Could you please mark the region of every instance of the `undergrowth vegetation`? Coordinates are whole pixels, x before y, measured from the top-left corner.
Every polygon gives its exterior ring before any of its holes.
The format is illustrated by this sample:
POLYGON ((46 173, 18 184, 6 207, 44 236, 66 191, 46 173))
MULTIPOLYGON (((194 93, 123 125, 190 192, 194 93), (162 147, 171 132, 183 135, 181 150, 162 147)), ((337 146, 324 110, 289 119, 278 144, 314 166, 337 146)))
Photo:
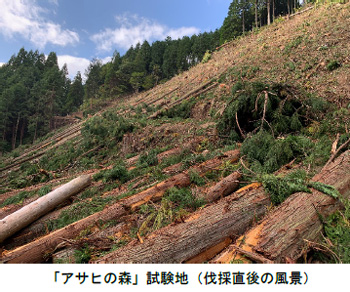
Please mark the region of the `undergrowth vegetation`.
POLYGON ((151 232, 159 229, 169 224, 174 221, 179 220, 184 216, 194 211, 205 204, 205 200, 200 198, 196 198, 193 194, 190 188, 180 188, 173 187, 166 192, 159 205, 149 204, 141 206, 140 212, 144 214, 146 217, 139 228, 138 232, 143 236, 151 232))
POLYGON ((278 84, 267 84, 259 82, 237 82, 232 89, 232 96, 227 102, 225 110, 223 114, 218 121, 217 126, 219 133, 224 136, 228 136, 227 141, 243 141, 248 135, 251 136, 262 130, 269 132, 274 137, 299 132, 310 123, 310 120, 321 120, 331 106, 325 100, 310 97, 302 99, 301 93, 291 86, 278 84))
POLYGON ((96 116, 90 119, 84 124, 84 128, 82 129, 83 143, 86 149, 89 149, 98 145, 110 146, 108 145, 113 144, 121 141, 125 133, 132 132, 135 126, 128 120, 118 115, 112 111, 106 111, 100 116, 96 116))
MULTIPOLYGON (((300 91, 290 85, 272 84, 267 84, 259 82, 237 82, 233 88, 231 96, 227 101, 225 110, 217 122, 217 128, 224 144, 241 143, 242 165, 241 169, 247 180, 261 182, 266 192, 270 195, 271 201, 274 205, 279 205, 292 194, 298 192, 306 192, 311 193, 311 188, 315 189, 341 201, 340 193, 331 186, 311 181, 311 177, 327 162, 330 157, 332 147, 337 139, 337 148, 344 144, 350 137, 348 130, 350 126, 350 112, 344 108, 338 109, 325 100, 300 91), (299 164, 298 170, 282 173, 277 172, 283 165, 299 164)), ((323 261, 330 262, 350 262, 350 247, 349 243, 350 235, 350 203, 342 201, 345 207, 344 211, 340 211, 324 219, 324 225, 325 243, 317 250, 322 250, 323 261)), ((336 62, 329 62, 327 67, 330 71, 335 69, 340 65, 336 62)), ((342 148, 342 152, 349 149, 348 145, 342 148)), ((297 40, 293 46, 298 44, 299 40, 297 40)))

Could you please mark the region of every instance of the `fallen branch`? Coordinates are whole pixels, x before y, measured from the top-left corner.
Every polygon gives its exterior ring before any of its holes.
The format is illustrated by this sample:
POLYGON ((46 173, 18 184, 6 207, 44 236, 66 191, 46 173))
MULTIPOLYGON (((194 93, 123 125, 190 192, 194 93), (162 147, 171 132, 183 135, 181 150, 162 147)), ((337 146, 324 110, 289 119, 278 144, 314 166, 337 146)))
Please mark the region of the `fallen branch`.
MULTIPOLYGON (((316 242, 320 237, 323 226, 319 216, 326 217, 342 207, 342 203, 337 199, 320 191, 313 189, 312 194, 301 192, 292 195, 278 207, 266 218, 257 226, 248 232, 245 236, 245 244, 254 246, 253 250, 275 262, 284 262, 288 259, 295 262, 306 253, 309 247, 305 245, 305 240, 316 242)), ((350 160, 350 151, 347 151, 337 158, 334 162, 330 162, 327 167, 324 167, 321 172, 312 179, 312 181, 330 185, 335 188, 344 199, 350 197, 350 178, 349 174, 350 160)))
POLYGON ((330 163, 332 163, 334 159, 338 156, 341 151, 348 146, 350 142, 350 137, 346 142, 341 145, 330 158, 325 165, 324 168, 328 167, 330 163))

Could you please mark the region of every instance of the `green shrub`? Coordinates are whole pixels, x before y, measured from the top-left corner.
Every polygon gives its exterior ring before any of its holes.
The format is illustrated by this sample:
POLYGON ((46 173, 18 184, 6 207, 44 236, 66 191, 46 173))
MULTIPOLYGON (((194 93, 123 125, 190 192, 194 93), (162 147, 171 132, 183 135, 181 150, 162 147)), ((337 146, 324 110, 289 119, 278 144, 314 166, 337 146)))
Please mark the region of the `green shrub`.
POLYGON ((182 170, 185 170, 189 168, 189 167, 205 161, 205 157, 201 154, 195 154, 191 153, 183 158, 181 162, 182 162, 182 170))
POLYGON ((268 174, 262 175, 260 179, 266 192, 270 195, 271 202, 275 205, 277 205, 281 203, 288 197, 292 194, 298 192, 303 192, 312 193, 311 188, 315 189, 323 193, 336 199, 341 199, 341 196, 337 190, 333 186, 327 185, 323 183, 317 182, 313 182, 308 180, 309 178, 307 174, 304 170, 297 170, 284 176, 279 176, 268 174))
POLYGON ((138 165, 141 167, 145 167, 154 166, 158 164, 158 159, 157 157, 158 151, 154 149, 140 155, 138 161, 138 165))
POLYGON ((211 54, 209 50, 207 50, 204 55, 202 59, 202 63, 207 63, 211 58, 211 54))
POLYGON ((47 226, 50 231, 56 230, 66 226, 77 221, 95 213, 103 210, 107 203, 111 201, 111 198, 105 198, 95 197, 90 201, 86 201, 74 204, 67 209, 61 212, 61 213, 57 219, 50 220, 47 222, 47 226))
POLYGON ((39 189, 38 193, 39 197, 43 196, 47 194, 52 191, 52 187, 50 185, 46 185, 39 189))
POLYGON ((284 201, 288 197, 292 194, 296 192, 311 192, 308 188, 305 183, 307 178, 307 175, 305 171, 297 171, 286 176, 285 177, 272 175, 273 174, 266 174, 261 177, 261 181, 265 190, 265 192, 269 194, 271 201, 274 205, 278 205, 284 201))
POLYGON ((79 264, 88 263, 91 258, 91 256, 92 252, 90 248, 86 243, 81 249, 75 250, 74 255, 75 259, 75 263, 79 264))
POLYGON ((106 111, 100 116, 96 116, 90 119, 84 124, 84 128, 81 130, 84 141, 83 143, 86 149, 89 149, 95 146, 103 144, 107 146, 113 141, 121 141, 125 133, 132 132, 134 127, 131 122, 111 111, 106 111))
POLYGON ((131 176, 125 165, 122 161, 119 161, 112 169, 104 170, 103 170, 93 176, 93 180, 97 181, 102 179, 103 183, 110 182, 117 180, 121 183, 125 183, 129 180, 131 176))
POLYGON ((332 71, 340 67, 342 65, 336 60, 332 60, 328 62, 326 66, 327 70, 332 71))
POLYGON ((165 198, 176 204, 178 208, 189 208, 193 210, 197 209, 205 204, 205 200, 196 198, 194 196, 192 193, 191 189, 187 188, 183 188, 179 189, 180 188, 173 187, 166 191, 165 198))
POLYGON ((331 262, 349 264, 350 262, 350 201, 346 200, 344 204, 345 207, 343 211, 338 211, 331 215, 325 220, 324 225, 324 233, 328 240, 325 243, 328 247, 333 253, 330 254, 330 259, 327 259, 327 262, 331 262))
POLYGON ((282 166, 290 162, 293 158, 304 159, 308 159, 310 163, 314 157, 311 156, 315 153, 315 149, 318 145, 313 142, 308 138, 300 135, 298 136, 290 135, 285 138, 277 139, 267 132, 263 131, 259 131, 258 133, 247 139, 242 143, 241 149, 242 155, 244 155, 250 164, 251 169, 255 172, 260 173, 271 173, 277 170, 282 166))
POLYGON ((175 106, 165 111, 162 115, 167 117, 170 118, 179 118, 186 119, 190 118, 191 114, 191 111, 196 102, 197 102, 195 98, 190 98, 192 99, 186 100, 175 106))
POLYGON ((231 98, 227 103, 226 107, 222 115, 217 122, 217 128, 220 135, 228 138, 224 140, 228 143, 241 140, 250 133, 255 133, 261 130, 269 132, 274 136, 295 133, 302 130, 302 128, 308 125, 312 119, 322 119, 330 107, 328 103, 320 98, 296 98, 296 89, 287 85, 275 84, 270 85, 259 82, 237 82, 233 88, 231 98))
POLYGON ((196 185, 198 186, 202 186, 206 184, 206 182, 204 178, 200 176, 198 172, 194 170, 189 170, 189 175, 190 181, 191 183, 196 185))

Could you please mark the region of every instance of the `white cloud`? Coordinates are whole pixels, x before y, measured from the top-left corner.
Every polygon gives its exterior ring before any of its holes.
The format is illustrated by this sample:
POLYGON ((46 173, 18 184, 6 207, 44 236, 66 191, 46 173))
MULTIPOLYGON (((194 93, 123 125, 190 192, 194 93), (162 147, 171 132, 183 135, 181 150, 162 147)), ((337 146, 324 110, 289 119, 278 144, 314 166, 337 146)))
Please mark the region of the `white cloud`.
POLYGON ((1 62, 0 63, 0 67, 1 67, 6 63, 1 62))
POLYGON ((64 64, 67 64, 68 71, 70 79, 73 80, 79 70, 81 74, 84 81, 85 78, 85 71, 88 67, 90 64, 90 60, 89 60, 85 58, 81 58, 68 55, 59 55, 57 56, 59 67, 62 68, 64 64))
MULTIPOLYGON (((85 71, 89 66, 91 62, 91 61, 85 58, 82 58, 69 55, 58 55, 57 58, 59 67, 62 68, 64 64, 67 64, 68 71, 70 79, 73 80, 76 75, 79 70, 80 72, 83 80, 85 81, 86 77, 85 76, 85 71)), ((102 59, 101 60, 102 64, 105 64, 111 61, 113 59, 110 57, 106 57, 102 59)))
POLYGON ((115 17, 117 24, 117 28, 114 29, 108 28, 101 32, 92 36, 91 40, 96 43, 98 50, 103 52, 106 51, 110 51, 115 47, 126 49, 130 49, 131 45, 136 45, 137 43, 141 43, 145 40, 149 41, 162 40, 169 36, 173 39, 177 39, 187 35, 191 35, 199 33, 199 29, 195 27, 168 28, 168 27, 155 21, 137 15, 123 14, 115 17))
POLYGON ((61 46, 71 45, 79 42, 79 36, 76 32, 62 28, 60 24, 54 23, 47 19, 44 15, 49 12, 38 5, 35 0, 24 0, 20 1, 6 0, 0 0, 1 13, 0 14, 0 33, 7 37, 11 38, 19 35, 30 41, 40 48, 44 48, 48 43, 61 46))

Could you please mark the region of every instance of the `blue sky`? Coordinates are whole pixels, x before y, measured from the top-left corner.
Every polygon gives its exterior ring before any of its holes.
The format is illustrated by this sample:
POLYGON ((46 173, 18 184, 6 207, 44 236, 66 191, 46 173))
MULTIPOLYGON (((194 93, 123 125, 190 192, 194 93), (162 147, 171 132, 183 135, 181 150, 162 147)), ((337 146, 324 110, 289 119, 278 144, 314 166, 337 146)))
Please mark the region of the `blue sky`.
POLYGON ((164 40, 168 35, 175 39, 180 38, 185 35, 191 35, 207 31, 212 31, 220 27, 227 14, 231 0, 129 0, 125 1, 111 0, 0 0, 0 65, 6 62, 23 47, 27 50, 39 50, 47 55, 52 51, 57 53, 60 66, 67 62, 70 78, 74 77, 78 69, 83 75, 92 58, 98 58, 107 63, 115 50, 123 54, 132 45, 146 40, 151 43, 156 40, 164 40))

